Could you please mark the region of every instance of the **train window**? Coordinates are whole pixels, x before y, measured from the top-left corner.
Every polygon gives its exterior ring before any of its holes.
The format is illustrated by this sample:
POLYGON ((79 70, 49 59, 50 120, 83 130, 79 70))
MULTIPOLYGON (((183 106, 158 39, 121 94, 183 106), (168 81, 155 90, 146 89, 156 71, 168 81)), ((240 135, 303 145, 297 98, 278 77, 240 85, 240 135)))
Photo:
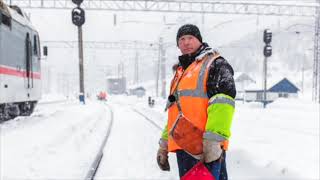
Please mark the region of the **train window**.
POLYGON ((38 51, 38 40, 36 39, 38 39, 36 35, 34 35, 33 46, 33 54, 37 56, 39 54, 38 51))
POLYGON ((11 27, 11 17, 1 12, 0 11, 1 19, 0 17, 1 23, 2 24, 3 24, 9 27, 11 27))
MULTIPOLYGON (((38 34, 37 37, 37 44, 38 50, 37 48, 38 56, 39 58, 41 56, 40 45, 40 40, 38 34)), ((39 59, 40 61, 40 58, 39 59)))

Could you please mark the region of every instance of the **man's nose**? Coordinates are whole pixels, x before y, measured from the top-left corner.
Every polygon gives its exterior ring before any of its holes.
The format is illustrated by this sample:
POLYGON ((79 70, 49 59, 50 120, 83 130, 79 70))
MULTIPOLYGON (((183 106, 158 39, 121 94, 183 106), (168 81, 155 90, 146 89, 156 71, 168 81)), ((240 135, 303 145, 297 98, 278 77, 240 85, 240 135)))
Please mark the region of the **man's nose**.
POLYGON ((190 41, 186 39, 183 43, 186 47, 187 46, 190 44, 190 41))

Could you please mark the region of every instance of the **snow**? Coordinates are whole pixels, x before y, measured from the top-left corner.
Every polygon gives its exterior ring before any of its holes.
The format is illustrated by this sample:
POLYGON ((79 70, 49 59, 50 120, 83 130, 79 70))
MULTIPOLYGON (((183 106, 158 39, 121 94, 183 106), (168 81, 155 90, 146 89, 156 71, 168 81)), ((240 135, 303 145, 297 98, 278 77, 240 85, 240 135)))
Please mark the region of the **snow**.
MULTIPOLYGON (((147 90, 146 94, 155 98, 155 106, 151 108, 147 106, 148 97, 139 98, 132 96, 108 96, 108 102, 99 102, 88 99, 86 106, 78 103, 78 49, 49 47, 49 56, 42 61, 43 93, 42 98, 39 102, 34 113, 29 117, 20 117, 0 124, 0 180, 17 179, 84 179, 102 143, 110 124, 112 110, 114 117, 110 136, 103 151, 104 155, 95 179, 164 179, 179 179, 175 154, 171 152, 169 156, 171 172, 163 172, 157 167, 156 154, 161 131, 158 127, 164 127, 167 117, 164 108, 166 101, 155 96, 155 80, 158 64, 158 52, 147 49, 104 49, 84 48, 85 91, 95 99, 95 93, 106 89, 106 77, 119 77, 118 64, 124 63, 124 75, 128 81, 128 87, 144 86, 147 90), (139 54, 138 69, 139 81, 134 84, 135 64, 134 58, 139 54)), ((268 86, 273 85, 281 79, 287 77, 302 90, 297 99, 278 99, 264 109, 261 103, 249 103, 237 102, 230 145, 230 149, 227 154, 227 163, 230 179, 247 179, 251 180, 268 179, 296 179, 300 180, 313 179, 320 179, 319 170, 319 127, 320 116, 319 104, 311 103, 314 22, 314 18, 243 15, 207 14, 140 12, 86 11, 86 23, 83 27, 85 41, 112 42, 158 42, 161 36, 164 40, 164 44, 174 44, 166 48, 166 77, 172 77, 171 66, 176 63, 179 52, 176 47, 175 36, 180 25, 187 23, 194 23, 200 28, 204 41, 221 52, 235 70, 246 73, 257 82, 256 86, 261 87, 262 79, 263 49, 262 33, 265 28, 270 28, 273 32, 273 56, 268 59, 268 86), (115 16, 117 23, 113 25, 115 16)), ((77 41, 77 29, 71 22, 69 10, 51 10, 27 9, 35 28, 39 31, 41 41, 77 41)), ((315 0, 280 0, 271 2, 281 4, 314 5, 315 0)), ((246 0, 247 3, 267 3, 263 0, 246 0)), ((169 90, 170 80, 166 80, 166 89, 169 90)), ((159 90, 164 82, 159 80, 159 90)))
MULTIPOLYGON (((230 148, 231 150, 229 154, 233 156, 233 151, 240 151, 250 158, 252 162, 266 171, 271 171, 265 174, 257 174, 257 177, 267 177, 271 179, 279 178, 312 179, 319 179, 319 122, 320 118, 319 109, 319 105, 295 99, 285 100, 287 99, 279 99, 268 106, 266 110, 259 107, 245 104, 237 103, 237 110, 234 118, 233 131, 230 148)), ((240 172, 233 174, 235 178, 245 177, 246 175, 240 172)), ((235 157, 236 160, 242 157, 235 157)), ((240 161, 240 165, 244 163, 240 161)))
POLYGON ((109 122, 108 116, 109 112, 103 104, 95 103, 88 103, 85 107, 76 102, 66 102, 62 103, 39 105, 31 117, 19 117, 13 120, 1 124, 0 135, 1 140, 0 145, 1 158, 0 165, 1 169, 0 174, 0 179, 83 179, 91 166, 92 161, 102 141, 109 122))
MULTIPOLYGON (((176 179, 178 171, 176 166, 172 166, 172 173, 164 173, 159 170, 157 163, 155 160, 158 144, 160 130, 155 127, 134 111, 131 106, 120 104, 115 104, 113 105, 115 116, 115 120, 111 135, 104 151, 104 156, 95 179, 148 179, 176 179)), ((171 164, 175 164, 175 158, 171 155, 170 159, 171 164)))
MULTIPOLYGON (((107 104, 89 101, 86 105, 81 105, 77 102, 69 101, 60 103, 39 105, 32 117, 19 117, 13 120, 1 124, 1 174, 0 179, 20 179, 24 178, 35 179, 83 179, 88 171, 101 145, 111 119, 110 112, 113 111, 114 120, 110 135, 103 152, 104 154, 95 179, 179 179, 175 154, 170 152, 169 158, 171 167, 171 172, 162 172, 158 167, 156 161, 156 154, 161 131, 158 127, 164 127, 166 120, 164 109, 165 100, 161 98, 155 98, 156 105, 152 108, 147 105, 148 97, 139 98, 132 96, 109 96, 107 104), (156 126, 148 121, 152 120, 156 126)), ((230 179, 312 179, 319 179, 319 105, 306 100, 296 99, 279 99, 273 103, 268 105, 266 109, 262 108, 261 104, 237 102, 231 138, 230 149, 227 154, 227 163, 230 179)))
POLYGON ((51 102, 64 101, 68 99, 63 95, 61 94, 56 94, 50 93, 52 94, 44 94, 42 95, 40 100, 39 103, 49 103, 51 102))

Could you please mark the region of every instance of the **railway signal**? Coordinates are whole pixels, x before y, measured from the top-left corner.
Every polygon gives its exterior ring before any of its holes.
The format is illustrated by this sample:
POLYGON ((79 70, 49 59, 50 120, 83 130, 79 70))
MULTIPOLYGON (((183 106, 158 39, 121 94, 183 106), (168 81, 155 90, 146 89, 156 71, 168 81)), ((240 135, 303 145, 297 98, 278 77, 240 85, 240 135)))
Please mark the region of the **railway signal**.
POLYGON ((77 7, 73 9, 72 12, 72 21, 74 25, 78 26, 78 27, 83 25, 85 22, 85 12, 81 7, 77 7))
POLYGON ((264 51, 264 56, 266 57, 270 57, 272 54, 272 49, 271 45, 267 44, 266 46, 265 44, 264 51))
POLYGON ((264 32, 264 36, 263 37, 264 41, 266 44, 270 44, 272 40, 272 33, 270 29, 265 29, 264 32))

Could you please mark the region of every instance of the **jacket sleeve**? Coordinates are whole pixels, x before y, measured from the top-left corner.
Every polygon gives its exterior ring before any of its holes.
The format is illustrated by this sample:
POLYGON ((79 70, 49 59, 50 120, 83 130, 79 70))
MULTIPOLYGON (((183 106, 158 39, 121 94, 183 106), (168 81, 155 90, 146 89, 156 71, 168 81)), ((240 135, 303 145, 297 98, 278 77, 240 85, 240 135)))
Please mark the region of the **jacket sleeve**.
POLYGON ((209 103, 207 111, 208 115, 206 126, 206 131, 204 134, 204 138, 219 141, 223 141, 228 139, 231 135, 231 127, 233 116, 235 109, 235 102, 236 90, 234 81, 233 76, 234 72, 230 64, 223 58, 219 58, 212 63, 210 67, 207 82, 207 94, 209 98, 209 103))
POLYGON ((168 132, 167 125, 166 123, 165 127, 162 132, 161 138, 165 140, 168 140, 168 132))

